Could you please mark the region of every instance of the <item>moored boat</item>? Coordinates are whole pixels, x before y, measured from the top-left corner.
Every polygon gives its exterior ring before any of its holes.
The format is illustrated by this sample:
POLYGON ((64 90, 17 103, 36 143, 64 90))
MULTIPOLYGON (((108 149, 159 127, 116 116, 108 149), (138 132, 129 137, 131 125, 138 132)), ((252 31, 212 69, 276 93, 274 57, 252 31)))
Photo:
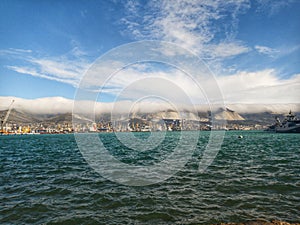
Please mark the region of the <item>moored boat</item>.
POLYGON ((269 128, 265 131, 274 131, 278 133, 300 133, 300 119, 296 117, 297 116, 290 111, 289 113, 281 123, 277 117, 276 119, 276 123, 273 125, 269 126, 269 128))

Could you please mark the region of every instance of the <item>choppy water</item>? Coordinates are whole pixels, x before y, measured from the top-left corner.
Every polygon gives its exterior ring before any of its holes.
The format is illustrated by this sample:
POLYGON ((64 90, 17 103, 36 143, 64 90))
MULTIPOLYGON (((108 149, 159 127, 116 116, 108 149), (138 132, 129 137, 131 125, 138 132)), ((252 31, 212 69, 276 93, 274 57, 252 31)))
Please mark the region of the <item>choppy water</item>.
MULTIPOLYGON (((296 222, 300 222, 300 134, 278 134, 259 132, 227 132, 221 149, 211 166, 203 173, 198 172, 198 163, 210 132, 202 132, 199 141, 198 146, 192 158, 182 170, 164 182, 148 186, 136 187, 122 185, 106 180, 93 170, 86 162, 78 149, 73 135, 46 135, 0 136, 0 224, 152 224, 207 224, 221 222, 236 222, 257 219, 263 219, 270 220, 275 219, 296 222), (244 135, 243 139, 236 138, 240 134, 244 135)), ((179 132, 168 133, 166 138, 173 141, 163 142, 163 151, 147 151, 137 154, 133 154, 118 142, 113 134, 100 134, 102 140, 107 147, 114 146, 113 155, 126 163, 146 164, 163 158, 167 154, 170 143, 177 143, 179 132)), ((137 134, 143 137, 147 133, 137 134)))

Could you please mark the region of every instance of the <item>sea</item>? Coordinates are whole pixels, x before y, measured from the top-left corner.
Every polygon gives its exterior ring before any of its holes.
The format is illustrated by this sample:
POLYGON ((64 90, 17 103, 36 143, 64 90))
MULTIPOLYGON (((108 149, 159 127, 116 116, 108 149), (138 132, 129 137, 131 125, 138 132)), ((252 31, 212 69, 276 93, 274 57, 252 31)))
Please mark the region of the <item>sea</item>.
MULTIPOLYGON (((290 222, 300 222, 300 134, 281 134, 258 131, 226 131, 222 144, 215 157, 205 170, 199 172, 199 163, 208 143, 210 131, 201 131, 196 145, 186 163, 167 178, 155 183, 144 185, 129 185, 121 183, 104 176, 92 167, 78 146, 74 134, 30 135, 0 136, 0 224, 214 224, 222 222, 242 222, 254 220, 280 220, 290 222)), ((103 133, 95 134, 114 158, 125 164, 147 166, 163 162, 172 152, 182 136, 182 132, 167 132, 164 138, 155 149, 133 150, 123 144, 115 133, 103 133)), ((147 140, 152 134, 145 132, 134 134, 137 139, 147 140)))

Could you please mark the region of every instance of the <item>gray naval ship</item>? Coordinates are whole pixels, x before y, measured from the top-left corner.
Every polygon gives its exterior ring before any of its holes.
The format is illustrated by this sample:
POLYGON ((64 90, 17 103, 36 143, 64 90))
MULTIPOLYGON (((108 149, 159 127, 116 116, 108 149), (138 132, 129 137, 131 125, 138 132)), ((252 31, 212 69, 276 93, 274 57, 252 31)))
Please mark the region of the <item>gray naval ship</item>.
POLYGON ((285 118, 282 122, 278 119, 280 118, 276 118, 276 122, 274 125, 267 127, 269 128, 265 130, 268 131, 273 131, 279 133, 300 133, 300 119, 298 118, 290 111, 288 115, 287 114, 285 118))

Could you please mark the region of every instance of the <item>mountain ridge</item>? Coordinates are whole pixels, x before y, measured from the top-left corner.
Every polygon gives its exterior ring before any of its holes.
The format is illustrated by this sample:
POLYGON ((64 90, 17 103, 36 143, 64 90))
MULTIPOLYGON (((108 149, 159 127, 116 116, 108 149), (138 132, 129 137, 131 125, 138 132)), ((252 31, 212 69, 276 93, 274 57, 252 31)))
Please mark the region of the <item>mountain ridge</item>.
MULTIPOLYGON (((87 117, 80 115, 69 113, 45 114, 34 114, 24 111, 20 111, 13 108, 8 118, 7 123, 25 124, 34 123, 67 123, 71 124, 74 115, 76 122, 87 123, 93 122, 87 115, 87 117)), ((229 108, 224 109, 226 110, 219 110, 211 115, 215 120, 219 120, 224 119, 230 123, 249 124, 271 124, 275 121, 275 117, 283 118, 289 111, 285 113, 262 112, 260 113, 239 113, 229 108)), ((162 111, 154 113, 137 113, 129 115, 130 118, 136 118, 148 120, 159 119, 184 119, 204 121, 208 121, 210 117, 210 112, 197 112, 197 114, 190 112, 186 112, 180 113, 170 110, 168 111, 162 111)), ((96 121, 106 121, 110 120, 112 116, 108 113, 99 113, 95 115, 96 121)), ((123 114, 119 114, 120 117, 112 117, 114 119, 120 120, 124 120, 128 119, 128 116, 123 114)), ((8 110, 2 110, 0 113, 0 118, 2 121, 8 110)), ((299 111, 293 113, 299 114, 299 111)))

